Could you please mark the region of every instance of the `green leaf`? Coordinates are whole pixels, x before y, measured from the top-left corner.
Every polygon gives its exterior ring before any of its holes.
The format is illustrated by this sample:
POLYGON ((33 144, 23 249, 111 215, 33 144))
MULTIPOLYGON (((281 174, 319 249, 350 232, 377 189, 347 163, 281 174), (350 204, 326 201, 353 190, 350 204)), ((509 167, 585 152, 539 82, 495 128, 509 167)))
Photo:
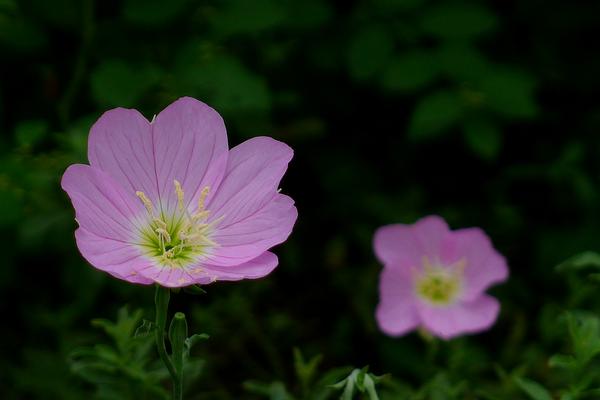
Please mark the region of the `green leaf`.
POLYGON ((496 16, 487 9, 481 6, 474 4, 456 4, 450 3, 437 6, 427 11, 424 16, 420 24, 423 31, 434 36, 445 39, 470 38, 494 31, 498 24, 496 16))
POLYGON ((206 291, 199 285, 191 285, 183 288, 183 291, 188 294, 195 295, 207 294, 206 293, 206 291))
POLYGON ((575 367, 577 363, 573 356, 557 354, 551 357, 548 362, 549 366, 553 368, 558 368, 571 369, 575 367))
POLYGON ((15 135, 17 144, 23 147, 30 147, 34 146, 40 142, 46 135, 48 131, 48 125, 46 121, 40 120, 26 120, 28 121, 23 121, 18 124, 15 129, 15 135))
POLYGON ((288 17, 287 10, 283 3, 275 0, 256 0, 252 1, 238 0, 228 0, 211 14, 211 23, 213 30, 222 36, 243 35, 254 35, 282 25, 288 17))
POLYGON ((417 105, 413 113, 409 127, 408 133, 411 138, 417 140, 426 139, 438 136, 457 123, 461 116, 463 109, 462 101, 454 92, 446 91, 438 91, 423 98, 417 105))
POLYGON ((167 1, 159 0, 125 0, 123 3, 122 14, 125 20, 143 26, 157 26, 166 24, 174 20, 185 11, 185 9, 188 4, 188 0, 171 0, 167 1))
POLYGON ((439 65, 436 59, 435 53, 424 51, 410 51, 395 57, 388 63, 381 77, 381 84, 386 89, 394 91, 407 91, 416 90, 424 87, 431 83, 437 76, 439 72, 439 65))
POLYGON ((118 60, 106 60, 91 72, 91 87, 93 98, 99 105, 106 106, 116 106, 131 107, 137 104, 142 97, 147 92, 159 82, 161 73, 157 67, 151 65, 137 66, 118 60))
POLYGON ((347 56, 349 72, 354 79, 363 80, 372 76, 383 69, 391 57, 393 52, 393 44, 388 33, 378 26, 364 28, 356 33, 350 43, 347 56))
POLYGON ((536 83, 533 77, 523 71, 507 68, 499 68, 490 71, 487 76, 483 77, 479 87, 484 94, 487 105, 496 112, 508 118, 529 118, 533 117, 537 114, 538 109, 534 94, 536 83))
POLYGON ((534 381, 523 378, 516 378, 515 380, 518 386, 533 400, 554 400, 548 390, 538 383, 534 381))
POLYGON ((189 353, 195 344, 202 340, 207 340, 211 337, 207 334, 194 334, 188 338, 185 339, 184 343, 187 354, 189 354, 189 353))
POLYGON ((453 79, 458 83, 473 82, 478 82, 482 76, 485 76, 490 67, 489 63, 478 49, 468 43, 460 42, 448 42, 441 45, 437 50, 436 59, 439 63, 439 69, 448 76, 453 79))
POLYGON ((177 78, 183 92, 189 92, 191 88, 198 97, 204 99, 221 112, 252 113, 259 111, 268 112, 271 106, 271 97, 265 79, 251 71, 237 59, 224 54, 205 56, 202 47, 192 43, 179 56, 177 78))
POLYGON ((556 268, 557 271, 580 270, 591 268, 600 270, 600 254, 592 251, 587 251, 576 255, 559 264, 556 268))
POLYGON ((463 126, 464 139, 469 148, 476 154, 483 159, 488 160, 493 160, 497 158, 502 144, 502 136, 497 126, 491 120, 480 118, 474 118, 464 121, 463 126))

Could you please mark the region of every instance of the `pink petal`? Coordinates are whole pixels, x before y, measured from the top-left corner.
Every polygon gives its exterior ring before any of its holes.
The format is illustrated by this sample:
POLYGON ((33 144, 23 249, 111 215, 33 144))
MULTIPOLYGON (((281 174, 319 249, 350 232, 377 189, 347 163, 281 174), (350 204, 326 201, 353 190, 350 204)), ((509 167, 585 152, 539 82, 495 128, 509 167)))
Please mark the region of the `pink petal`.
POLYGON ((171 210, 177 203, 173 180, 178 180, 181 184, 185 193, 185 201, 191 205, 191 210, 195 209, 200 191, 205 187, 210 187, 209 198, 217 191, 227 165, 228 151, 227 136, 224 123, 220 115, 213 109, 207 105, 193 98, 185 97, 174 102, 162 111, 156 118, 152 125, 152 131, 154 140, 156 171, 161 199, 164 207, 171 210))
POLYGON ((466 266, 464 270, 464 277, 463 288, 461 296, 462 300, 469 301, 475 299, 488 288, 493 285, 502 282, 506 280, 508 276, 508 269, 505 258, 494 249, 490 240, 486 234, 479 228, 468 228, 459 230, 453 232, 451 236, 447 237, 442 247, 441 257, 443 261, 448 264, 464 259, 466 262, 466 266))
POLYGON ((69 166, 63 175, 61 183, 62 187, 70 197, 76 212, 76 219, 81 227, 98 236, 124 242, 130 242, 134 240, 132 219, 144 210, 142 204, 136 201, 135 195, 124 190, 109 176, 104 172, 86 165, 76 164, 69 166))
POLYGON ((444 219, 435 215, 420 218, 413 226, 413 230, 415 235, 421 246, 422 255, 431 257, 439 255, 439 254, 443 240, 447 237, 450 232, 449 228, 444 219))
POLYGON ((273 246, 287 239, 297 218, 297 211, 290 197, 277 193, 279 183, 293 154, 292 150, 286 145, 268 137, 257 137, 240 144, 231 150, 226 174, 217 193, 207 207, 211 213, 211 221, 217 221, 215 231, 211 237, 218 245, 208 263, 222 266, 235 265, 249 261, 257 257, 273 246))
POLYGON ((394 269, 385 267, 380 276, 379 288, 380 292, 380 301, 376 311, 376 319, 381 330, 385 333, 391 336, 398 336, 403 335, 417 328, 420 324, 420 319, 416 309, 412 284, 412 278, 409 269, 394 269))
POLYGON ((419 304, 418 310, 424 326, 433 335, 446 339, 450 339, 460 335, 480 332, 488 329, 493 325, 497 318, 500 308, 499 302, 494 298, 484 294, 472 301, 468 302, 460 303, 447 307, 433 307, 423 303, 419 304))
POLYGON ((120 279, 134 283, 147 284, 153 283, 153 281, 142 276, 134 271, 150 263, 140 254, 139 250, 129 243, 101 237, 90 232, 85 229, 80 227, 75 232, 76 239, 78 248, 85 259, 92 265, 98 269, 102 270, 120 279))
POLYGON ((395 224, 382 227, 377 230, 374 236, 373 245, 377 258, 386 266, 394 268, 406 268, 415 267, 421 264, 422 250, 413 229, 410 225, 395 224))
POLYGON ((219 281, 235 281, 243 279, 256 279, 264 277, 273 271, 278 264, 278 259, 276 255, 270 252, 265 252, 254 259, 242 264, 233 266, 226 266, 206 265, 205 267, 209 275, 213 276, 219 281))
POLYGON ((199 191, 206 186, 216 190, 221 179, 227 160, 227 140, 225 126, 219 114, 207 105, 191 98, 181 98, 162 111, 151 125, 137 110, 119 108, 105 112, 91 129, 89 140, 88 155, 91 165, 101 169, 113 177, 129 192, 143 191, 158 206, 159 201, 163 209, 172 209, 177 201, 173 182, 176 178, 182 185, 188 204, 197 201, 199 191))
POLYGON ((105 112, 91 128, 88 143, 88 156, 91 166, 105 172, 118 182, 126 191, 134 195, 136 191, 143 191, 154 202, 158 202, 158 193, 154 159, 154 149, 150 124, 137 110, 118 108, 105 112))

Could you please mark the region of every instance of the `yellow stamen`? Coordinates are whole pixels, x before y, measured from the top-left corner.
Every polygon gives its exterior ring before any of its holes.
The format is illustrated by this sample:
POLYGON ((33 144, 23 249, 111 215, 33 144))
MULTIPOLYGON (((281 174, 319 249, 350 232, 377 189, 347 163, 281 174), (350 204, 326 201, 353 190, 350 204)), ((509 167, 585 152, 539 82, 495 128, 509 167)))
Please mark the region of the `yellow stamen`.
POLYGON ((174 183, 176 194, 178 201, 178 206, 180 211, 183 211, 184 207, 184 192, 179 181, 174 179, 174 183))
POLYGON ((136 191, 136 195, 142 202, 150 215, 154 215, 153 212, 154 208, 152 203, 148 197, 146 196, 144 192, 140 191, 136 191))

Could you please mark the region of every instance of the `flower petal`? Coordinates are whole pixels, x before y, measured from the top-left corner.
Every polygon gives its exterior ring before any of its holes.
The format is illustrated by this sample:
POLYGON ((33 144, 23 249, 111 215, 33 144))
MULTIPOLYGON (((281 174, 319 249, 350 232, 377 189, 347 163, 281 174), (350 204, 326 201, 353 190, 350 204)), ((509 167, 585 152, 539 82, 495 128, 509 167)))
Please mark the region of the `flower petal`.
POLYGON ((88 156, 91 166, 105 172, 118 182, 127 191, 134 195, 136 191, 142 191, 154 202, 158 202, 158 191, 155 170, 155 155, 150 123, 137 110, 120 108, 106 111, 91 128, 88 143, 88 156))
POLYGON ((413 229, 410 225, 397 224, 380 227, 375 233, 373 243, 374 250, 377 257, 384 265, 394 268, 406 268, 415 267, 420 264, 422 255, 421 248, 413 229))
POLYGON ((181 98, 164 109, 151 124, 136 110, 118 108, 104 113, 91 129, 89 139, 88 156, 91 166, 99 168, 106 172, 119 182, 125 190, 132 192, 143 191, 156 205, 160 204, 163 209, 172 209, 177 203, 173 182, 176 178, 182 185, 188 205, 197 200, 199 193, 204 186, 210 186, 213 190, 218 187, 227 161, 227 137, 223 121, 217 112, 203 103, 191 98, 181 98))
POLYGON ((419 316, 416 309, 412 284, 412 278, 408 269, 398 269, 385 267, 381 273, 379 282, 380 300, 376 312, 376 319, 381 330, 385 333, 391 336, 398 336, 403 335, 417 328, 420 324, 419 316))
POLYGON ((420 219, 412 226, 417 239, 421 245, 422 255, 427 256, 438 256, 441 249, 441 246, 444 239, 450 233, 450 229, 444 219, 436 215, 432 215, 420 219))
MULTIPOLYGON (((274 270, 278 264, 278 259, 276 255, 270 252, 265 252, 254 259, 242 264, 233 266, 226 266, 206 265, 205 268, 210 275, 219 281, 235 281, 243 279, 257 279, 266 276, 274 270)), ((203 277, 199 283, 210 283, 205 281, 206 277, 203 277)))
POLYGON ((70 197, 76 212, 76 219, 81 227, 100 237, 129 243, 134 241, 133 228, 133 218, 143 211, 143 205, 135 200, 135 195, 126 191, 114 180, 104 172, 89 166, 80 164, 69 166, 63 175, 61 183, 62 187, 70 197))
POLYGON ((215 231, 211 237, 218 245, 207 262, 211 264, 220 266, 235 265, 249 261, 257 257, 273 246, 282 242, 288 237, 297 218, 297 211, 291 198, 277 192, 279 183, 293 154, 292 150, 285 144, 267 137, 257 137, 240 144, 231 150, 226 174, 217 193, 207 207, 211 213, 211 221, 216 221, 215 231))
POLYGON ((464 270, 464 279, 461 297, 463 300, 468 301, 475 299, 489 287, 495 284, 505 281, 508 276, 508 269, 505 258, 494 249, 488 236, 480 228, 468 228, 459 230, 453 232, 451 236, 447 237, 442 247, 441 257, 444 262, 448 264, 464 259, 467 262, 464 270))
POLYGON ((152 125, 158 186, 163 207, 173 209, 177 203, 173 180, 179 180, 185 193, 185 200, 193 212, 196 208, 197 200, 202 189, 207 186, 210 188, 209 199, 217 191, 227 165, 228 149, 226 129, 222 118, 216 111, 207 105, 195 99, 188 97, 183 97, 171 104, 158 115, 152 125))
POLYGON ((418 310, 424 326, 431 334, 447 340, 460 335, 480 332, 488 329, 493 325, 497 318, 500 308, 499 302, 494 298, 484 294, 472 301, 461 303, 460 302, 448 307, 432 307, 423 303, 419 303, 418 310))
POLYGON ((144 258, 136 247, 128 243, 111 239, 104 238, 94 234, 81 227, 75 231, 75 235, 78 248, 83 256, 91 265, 116 277, 134 283, 149 284, 154 282, 134 272, 138 269, 143 268, 144 265, 148 265, 149 261, 144 258))

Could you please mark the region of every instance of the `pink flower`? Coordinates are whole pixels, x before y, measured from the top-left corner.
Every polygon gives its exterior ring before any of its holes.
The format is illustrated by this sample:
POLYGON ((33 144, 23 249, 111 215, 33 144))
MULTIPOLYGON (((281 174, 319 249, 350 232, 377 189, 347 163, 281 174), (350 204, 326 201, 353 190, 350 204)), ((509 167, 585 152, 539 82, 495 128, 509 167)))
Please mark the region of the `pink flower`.
POLYGON ((376 318, 382 331, 390 336, 400 336, 418 328, 423 328, 433 335, 448 339, 464 334, 479 332, 490 328, 496 320, 500 307, 496 299, 484 293, 489 286, 507 280, 508 270, 504 257, 495 250, 486 234, 480 228, 470 228, 450 231, 445 221, 437 216, 428 216, 411 225, 398 224, 385 226, 377 230, 374 239, 374 247, 377 257, 385 265, 380 277, 380 301, 376 313, 376 318))
POLYGON ((72 200, 79 226, 75 233, 78 248, 85 259, 95 267, 123 280, 143 284, 157 283, 172 288, 216 281, 263 277, 277 267, 278 259, 269 249, 287 239, 297 218, 297 211, 291 198, 278 192, 278 185, 293 155, 292 149, 283 143, 267 137, 255 137, 229 150, 223 120, 215 110, 193 98, 181 98, 170 105, 149 123, 137 110, 118 108, 104 113, 91 129, 88 146, 89 165, 70 165, 62 179, 62 186, 72 200))

